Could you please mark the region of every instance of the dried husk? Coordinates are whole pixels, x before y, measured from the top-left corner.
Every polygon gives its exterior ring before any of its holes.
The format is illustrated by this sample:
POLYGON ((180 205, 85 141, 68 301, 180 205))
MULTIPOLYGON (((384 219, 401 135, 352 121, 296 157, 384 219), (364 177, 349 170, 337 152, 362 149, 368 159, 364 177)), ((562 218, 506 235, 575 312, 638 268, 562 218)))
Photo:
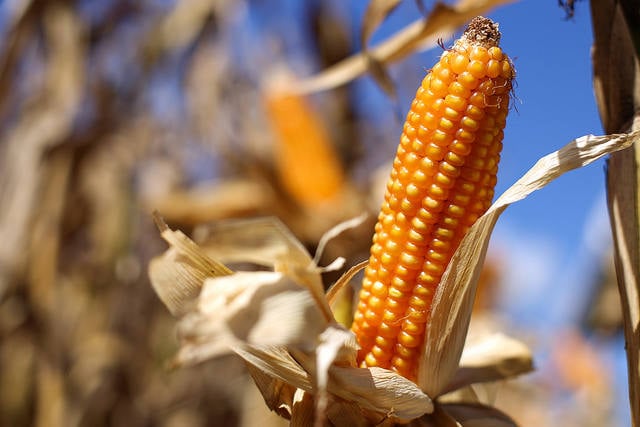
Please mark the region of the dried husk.
POLYGON ((326 320, 309 292, 281 273, 277 272, 239 272, 231 275, 207 280, 198 301, 198 308, 182 318, 178 329, 182 344, 176 362, 181 364, 186 363, 194 363, 231 352, 233 347, 241 344, 293 346, 297 348, 312 349, 316 346, 317 337, 326 327, 326 320))
POLYGON ((174 316, 181 316, 192 310, 205 279, 227 275, 233 272, 221 263, 206 256, 198 246, 180 231, 174 231, 168 228, 160 218, 156 215, 156 222, 160 228, 162 237, 169 243, 170 247, 161 257, 154 258, 150 263, 149 274, 154 289, 162 301, 174 316))
MULTIPOLYGON (((331 89, 347 83, 360 76, 371 69, 378 70, 378 82, 382 83, 382 87, 390 90, 384 69, 385 65, 402 59, 413 53, 435 47, 439 40, 450 38, 456 30, 465 24, 475 16, 483 15, 494 8, 515 0, 461 0, 451 5, 438 1, 431 10, 427 17, 417 20, 379 44, 345 59, 316 75, 298 82, 290 88, 292 92, 301 93, 311 93, 331 89)), ((390 12, 393 8, 388 5, 381 5, 381 10, 370 12, 370 22, 363 25, 363 37, 367 38, 390 12)), ((379 3, 390 3, 384 0, 379 3)))
POLYGON ((621 150, 632 145, 640 135, 640 131, 627 134, 619 134, 603 136, 588 135, 575 139, 559 150, 542 158, 521 178, 501 195, 488 210, 470 229, 454 255, 444 274, 435 296, 432 311, 432 316, 427 328, 425 346, 419 370, 418 383, 429 396, 438 396, 445 390, 457 371, 467 332, 478 279, 492 230, 501 213, 511 204, 523 199, 533 192, 540 189, 566 172, 582 167, 611 152, 621 150))

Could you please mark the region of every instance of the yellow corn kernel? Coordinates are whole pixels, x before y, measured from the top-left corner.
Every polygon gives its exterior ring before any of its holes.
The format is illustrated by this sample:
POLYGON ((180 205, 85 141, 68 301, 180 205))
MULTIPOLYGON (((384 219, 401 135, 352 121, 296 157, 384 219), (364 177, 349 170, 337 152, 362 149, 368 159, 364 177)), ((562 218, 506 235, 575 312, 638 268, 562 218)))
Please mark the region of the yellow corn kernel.
POLYGON ((369 265, 366 269, 352 328, 361 347, 357 357, 361 367, 380 366, 415 380, 433 297, 448 263, 468 228, 490 205, 494 187, 513 75, 513 68, 509 59, 498 46, 499 35, 496 24, 485 18, 476 18, 450 51, 445 52, 424 79, 408 114, 373 239, 369 265))

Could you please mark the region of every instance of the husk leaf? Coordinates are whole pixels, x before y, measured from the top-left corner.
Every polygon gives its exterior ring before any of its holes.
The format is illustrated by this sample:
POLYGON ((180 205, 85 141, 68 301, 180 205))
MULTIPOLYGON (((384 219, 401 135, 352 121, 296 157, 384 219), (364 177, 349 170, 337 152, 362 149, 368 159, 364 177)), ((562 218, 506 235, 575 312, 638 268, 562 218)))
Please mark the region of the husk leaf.
POLYGON ((149 266, 149 276, 154 289, 162 301, 174 316, 181 316, 193 309, 205 279, 209 277, 219 277, 231 274, 232 271, 222 264, 210 258, 191 240, 181 232, 170 230, 158 215, 155 218, 163 238, 169 243, 170 247, 162 256, 152 259, 149 266))
POLYGON ((377 367, 367 368, 339 367, 334 365, 330 369, 330 380, 328 386, 330 392, 344 399, 356 402, 362 408, 377 412, 381 412, 402 420, 409 420, 417 418, 426 413, 433 411, 433 404, 429 396, 424 393, 411 381, 391 371, 377 367))
POLYGON ((462 353, 458 370, 447 390, 455 390, 471 384, 503 380, 533 371, 533 356, 528 347, 522 342, 499 333, 495 333, 477 342, 466 344, 462 353))
MULTIPOLYGON (((347 83, 360 76, 370 69, 372 62, 378 68, 406 57, 413 53, 435 47, 439 40, 450 38, 458 28, 462 26, 475 16, 486 14, 489 10, 515 0, 461 0, 452 5, 437 2, 427 17, 413 22, 378 45, 367 50, 349 57, 316 75, 298 82, 289 89, 293 92, 302 93, 311 93, 331 89, 347 83)), ((374 27, 377 22, 373 22, 370 26, 374 27)), ((374 30, 368 28, 367 33, 374 30)), ((380 16, 374 21, 380 21, 380 16)))
MULTIPOLYGON (((305 391, 313 391, 313 381, 311 377, 296 361, 284 347, 278 346, 265 346, 261 347, 255 346, 244 345, 234 348, 234 352, 237 354, 248 364, 259 370, 263 373, 273 378, 305 391)), ((271 400, 273 397, 272 393, 277 393, 276 389, 268 391, 271 393, 263 394, 266 400, 271 400)))
MULTIPOLYGON (((495 408, 488 406, 477 404, 445 404, 441 406, 444 412, 456 420, 456 425, 463 427, 517 427, 517 424, 507 415, 495 408)), ((436 424, 437 427, 441 427, 441 424, 436 424)))
POLYGON ((432 308, 431 320, 427 326, 426 338, 418 378, 418 384, 429 396, 438 396, 446 389, 457 371, 469 324, 472 306, 482 262, 485 256, 491 232, 499 216, 510 204, 521 200, 568 171, 584 166, 609 153, 629 147, 640 135, 640 131, 627 134, 619 134, 603 136, 588 135, 575 139, 561 149, 542 158, 520 179, 500 196, 489 209, 470 229, 458 248, 444 274, 435 296, 432 308))
POLYGON ((250 262, 270 267, 291 277, 294 281, 307 288, 320 308, 326 320, 330 322, 334 320, 329 306, 324 295, 324 289, 319 269, 302 244, 281 221, 274 217, 251 219, 231 220, 220 222, 198 230, 198 240, 206 253, 213 258, 221 260, 226 263, 239 262, 250 262))
POLYGON ((245 363, 246 367, 256 386, 264 399, 267 406, 270 410, 274 411, 283 418, 290 419, 294 400, 294 396, 299 389, 289 384, 266 373, 262 370, 249 363, 245 363))
POLYGON ((179 324, 179 334, 183 344, 177 356, 177 363, 194 363, 232 351, 232 347, 244 343, 255 345, 285 345, 309 349, 315 348, 317 337, 326 327, 327 323, 308 290, 299 286, 284 274, 276 272, 240 272, 229 276, 207 279, 199 299, 197 309, 183 318, 179 324))

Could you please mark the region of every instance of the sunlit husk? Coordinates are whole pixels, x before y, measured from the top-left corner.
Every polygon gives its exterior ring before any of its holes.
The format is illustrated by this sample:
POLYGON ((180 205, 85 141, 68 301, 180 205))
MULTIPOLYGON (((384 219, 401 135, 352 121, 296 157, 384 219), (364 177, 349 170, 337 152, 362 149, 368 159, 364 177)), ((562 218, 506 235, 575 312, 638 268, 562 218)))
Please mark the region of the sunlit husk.
POLYGON ((181 316, 193 309, 205 279, 227 275, 233 272, 219 262, 207 257, 197 245, 181 232, 170 230, 160 218, 156 218, 157 223, 161 229, 162 237, 169 243, 170 247, 161 257, 156 257, 150 262, 149 271, 150 280, 154 289, 162 301, 174 316, 181 316))
POLYGON ((511 204, 521 200, 568 171, 584 166, 609 153, 629 147, 640 136, 640 132, 603 136, 587 135, 574 140, 561 149, 542 158, 520 179, 500 196, 483 216, 470 228, 448 266, 444 274, 433 303, 431 319, 427 327, 427 335, 419 372, 418 383, 429 396, 439 396, 452 380, 457 370, 469 324, 473 302, 482 262, 485 256, 491 232, 501 213, 511 204))

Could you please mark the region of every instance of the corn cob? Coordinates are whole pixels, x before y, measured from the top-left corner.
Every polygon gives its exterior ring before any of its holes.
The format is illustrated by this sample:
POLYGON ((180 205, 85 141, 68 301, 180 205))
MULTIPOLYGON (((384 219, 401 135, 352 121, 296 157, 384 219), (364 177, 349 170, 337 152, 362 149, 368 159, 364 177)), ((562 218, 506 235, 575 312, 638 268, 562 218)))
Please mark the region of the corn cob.
POLYGON ((493 196, 514 71, 511 62, 498 46, 500 35, 497 24, 486 18, 476 17, 469 25, 462 36, 451 49, 444 52, 439 61, 427 74, 418 90, 407 117, 379 216, 352 326, 361 348, 357 357, 362 367, 377 366, 393 370, 414 381, 434 293, 449 261, 467 230, 490 206, 493 196))
POLYGON ((278 82, 265 93, 265 107, 275 138, 276 167, 282 186, 291 198, 302 206, 308 208, 314 208, 334 199, 343 188, 345 181, 342 165, 328 131, 318 115, 302 95, 289 93, 281 86, 285 83, 278 82))

